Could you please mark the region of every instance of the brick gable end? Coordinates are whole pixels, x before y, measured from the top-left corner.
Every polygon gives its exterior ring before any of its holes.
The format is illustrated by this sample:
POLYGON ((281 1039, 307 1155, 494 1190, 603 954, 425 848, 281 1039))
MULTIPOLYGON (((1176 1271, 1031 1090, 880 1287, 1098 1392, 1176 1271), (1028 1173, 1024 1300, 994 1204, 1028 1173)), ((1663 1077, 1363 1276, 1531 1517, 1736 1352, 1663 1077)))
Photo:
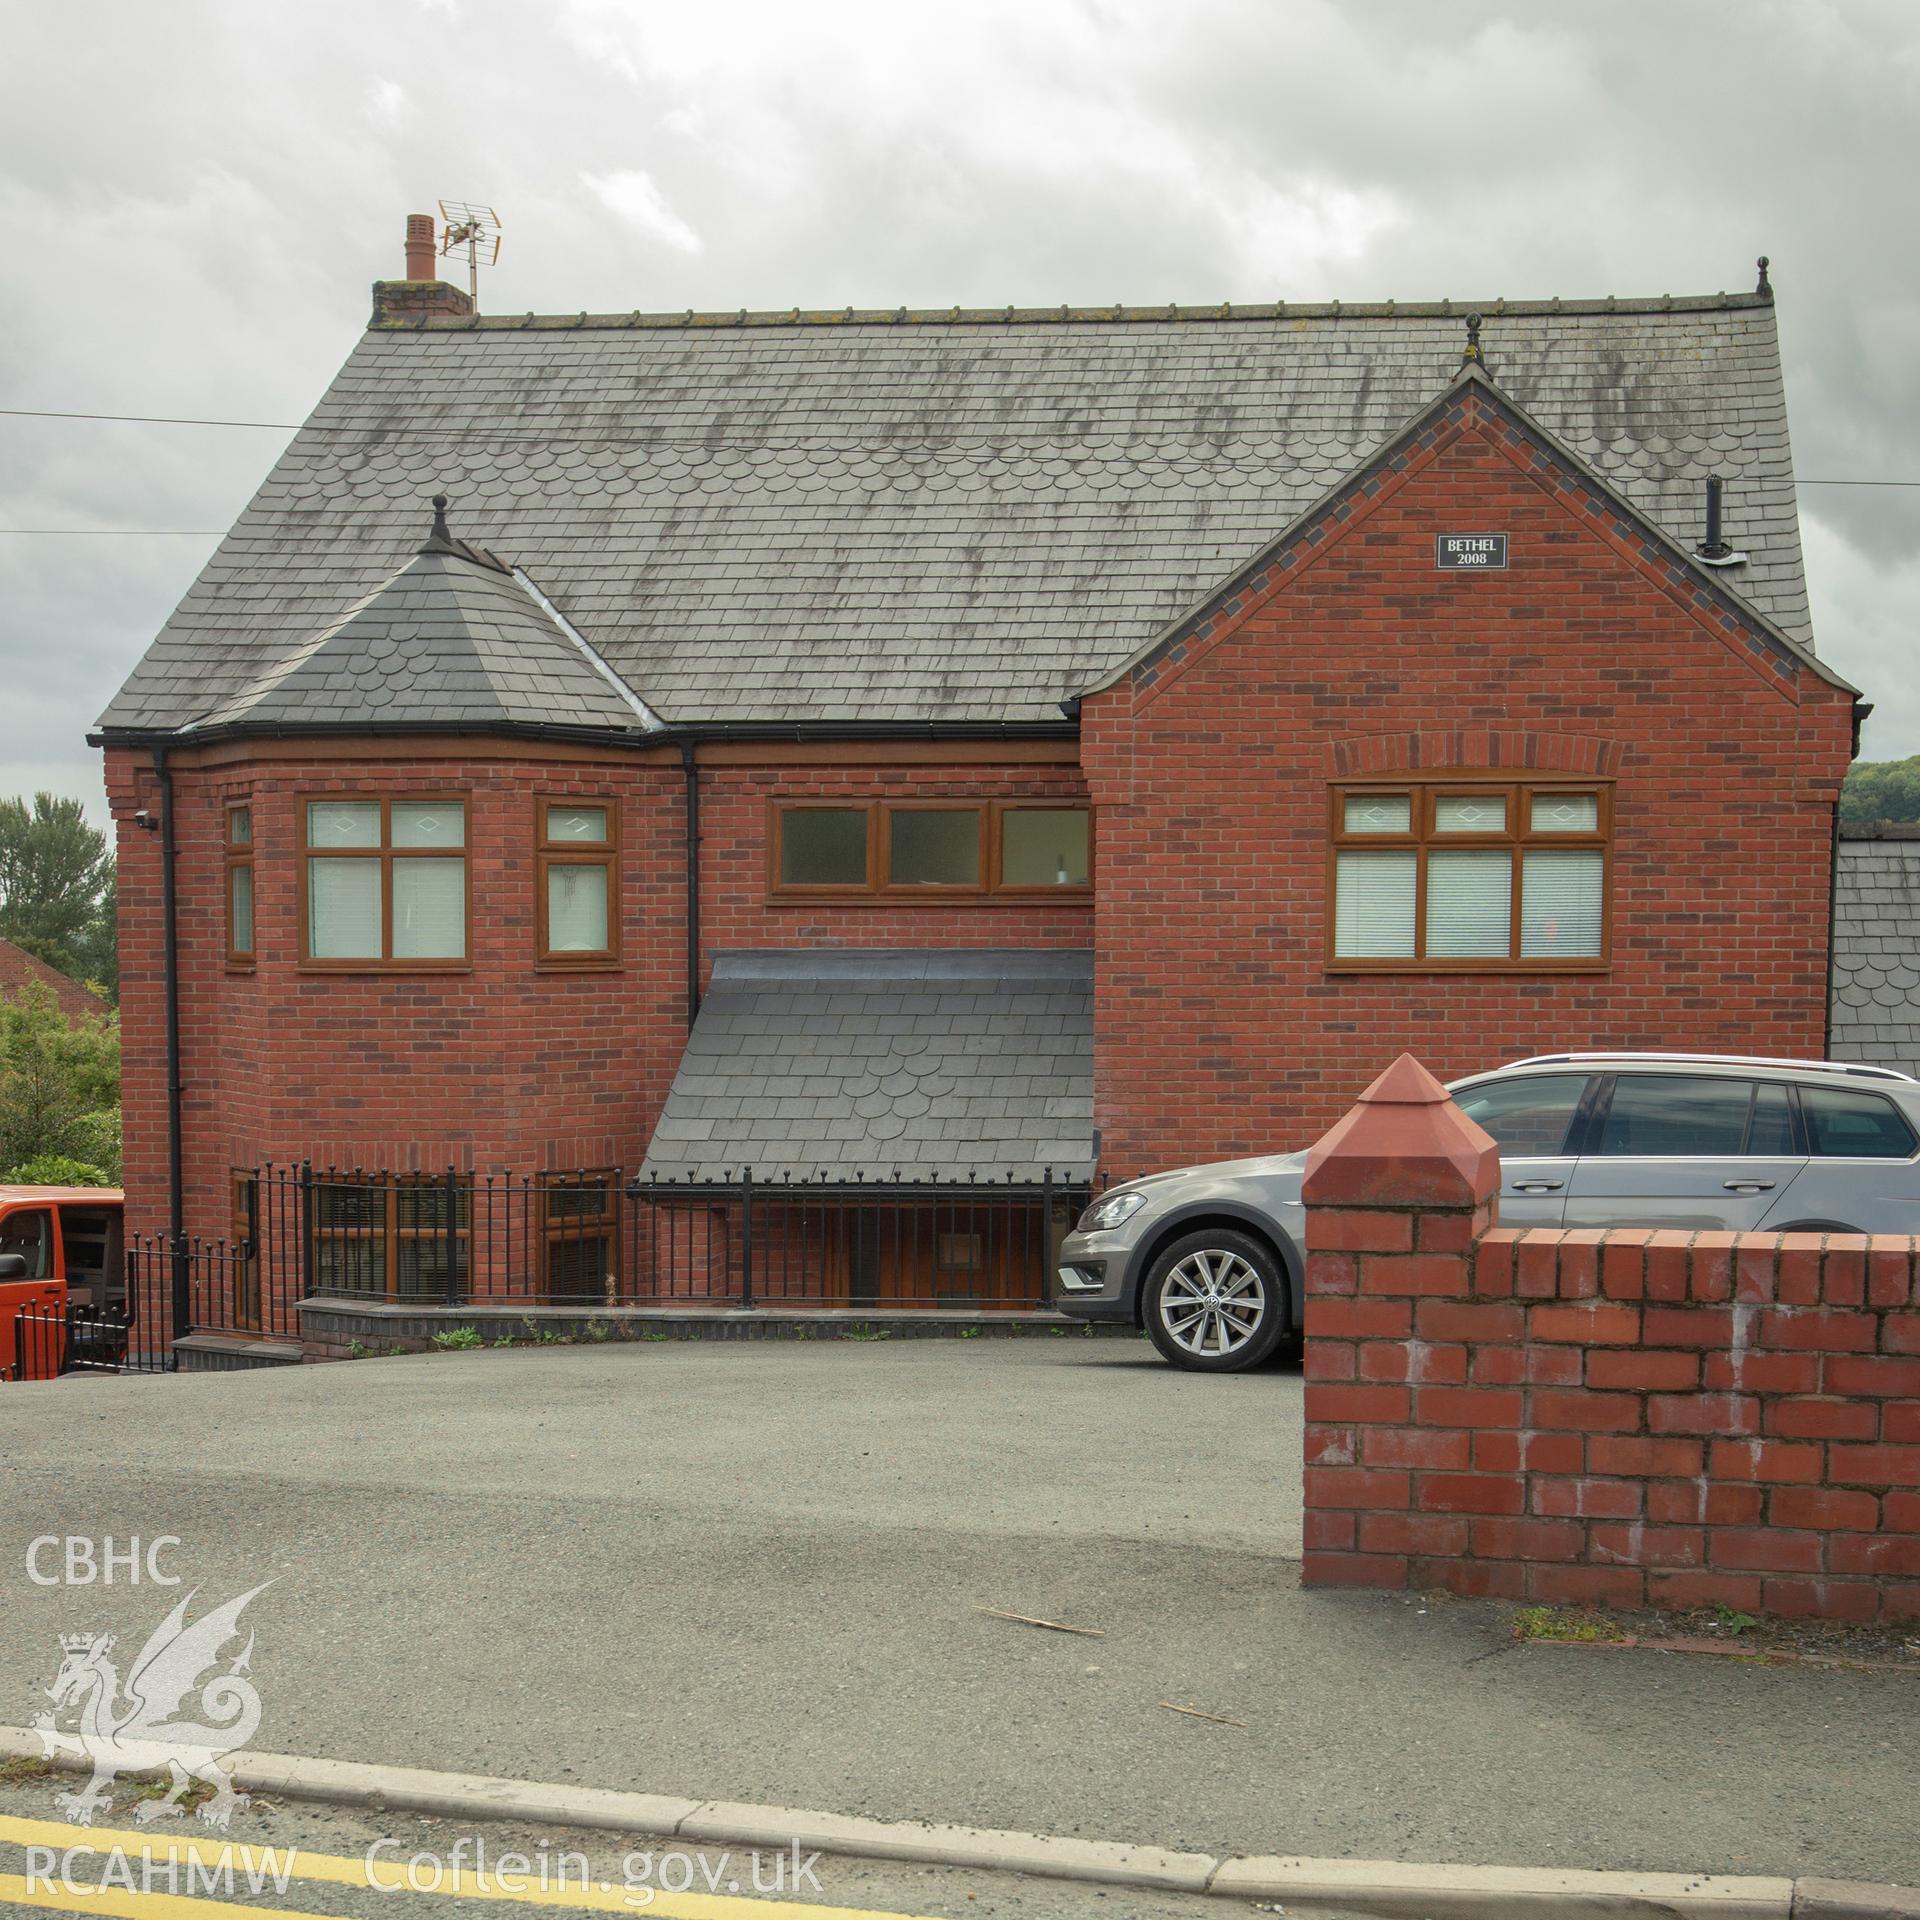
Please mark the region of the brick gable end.
POLYGON ((1819 1055, 1824 1044, 1832 810, 1850 754, 1853 695, 1721 598, 1476 391, 1274 549, 1191 627, 1082 705, 1082 761, 1101 822, 1095 1104, 1110 1167, 1120 1174, 1218 1155, 1299 1148, 1335 1118, 1383 1060, 1413 1048, 1450 1076, 1532 1052, 1611 1046, 1819 1055), (1327 967, 1329 780, 1441 768, 1586 775, 1614 781, 1613 958, 1604 973, 1333 973, 1327 967), (1437 532, 1507 532, 1508 570, 1465 574, 1435 567, 1437 532))

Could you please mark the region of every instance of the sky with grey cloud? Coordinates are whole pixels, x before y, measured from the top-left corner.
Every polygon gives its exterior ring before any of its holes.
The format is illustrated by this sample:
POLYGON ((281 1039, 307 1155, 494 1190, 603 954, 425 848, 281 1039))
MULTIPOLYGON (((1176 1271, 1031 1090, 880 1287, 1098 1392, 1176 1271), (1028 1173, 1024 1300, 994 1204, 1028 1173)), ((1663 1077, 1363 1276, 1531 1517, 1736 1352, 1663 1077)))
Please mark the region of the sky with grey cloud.
MULTIPOLYGON (((1920 108, 1920 7, 1911 0, 1508 0, 980 0, 944 9, 884 0, 543 0, 175 0, 78 7, 0 0, 0 407, 294 423, 312 407, 364 323, 371 279, 400 276, 402 217, 443 197, 493 203, 506 237, 481 299, 493 311, 1301 300, 1685 293, 1751 286, 1756 254, 1772 256, 1818 646, 1877 703, 1862 750, 1875 759, 1920 752, 1913 612, 1920 603, 1920 487, 1810 484, 1920 478, 1920 263, 1906 202, 1920 108)), ((0 791, 49 787, 103 807, 86 731, 286 441, 285 431, 0 418, 0 791)))

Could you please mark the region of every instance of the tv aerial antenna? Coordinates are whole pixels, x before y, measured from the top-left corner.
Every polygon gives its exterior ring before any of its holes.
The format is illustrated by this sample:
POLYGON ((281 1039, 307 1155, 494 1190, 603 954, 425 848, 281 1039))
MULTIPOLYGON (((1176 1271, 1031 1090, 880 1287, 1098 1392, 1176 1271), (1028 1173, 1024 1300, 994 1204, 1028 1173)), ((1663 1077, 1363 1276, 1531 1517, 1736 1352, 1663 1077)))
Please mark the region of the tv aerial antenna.
POLYGON ((443 257, 450 257, 464 249, 469 271, 470 294, 476 313, 478 309, 478 277, 480 266, 497 264, 501 245, 501 223, 496 211, 488 205, 443 200, 437 203, 444 224, 440 250, 443 257))

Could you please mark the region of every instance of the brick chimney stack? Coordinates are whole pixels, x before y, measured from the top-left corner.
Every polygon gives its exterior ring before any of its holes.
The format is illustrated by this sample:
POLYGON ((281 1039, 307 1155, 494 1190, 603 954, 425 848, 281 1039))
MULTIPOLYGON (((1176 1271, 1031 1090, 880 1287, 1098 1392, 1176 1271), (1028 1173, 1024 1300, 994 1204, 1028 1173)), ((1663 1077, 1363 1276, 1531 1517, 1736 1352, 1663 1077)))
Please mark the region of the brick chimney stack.
POLYGON ((405 245, 405 279, 411 282, 424 282, 437 280, 439 276, 435 264, 436 255, 435 226, 433 215, 416 213, 407 215, 405 245))
POLYGON ((374 282, 370 326, 379 327, 418 325, 435 318, 470 318, 475 308, 468 292, 439 279, 434 218, 428 214, 409 214, 406 218, 404 280, 374 282))

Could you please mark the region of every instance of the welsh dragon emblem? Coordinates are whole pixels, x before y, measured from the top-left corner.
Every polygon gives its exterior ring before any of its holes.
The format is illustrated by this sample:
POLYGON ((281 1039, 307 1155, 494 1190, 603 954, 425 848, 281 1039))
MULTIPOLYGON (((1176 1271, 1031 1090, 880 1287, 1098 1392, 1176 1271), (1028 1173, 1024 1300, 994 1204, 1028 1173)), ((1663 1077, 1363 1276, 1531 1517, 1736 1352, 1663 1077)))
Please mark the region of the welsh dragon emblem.
POLYGON ((248 1803, 219 1764, 223 1757, 246 1745, 259 1725, 262 1705, 249 1673, 254 1641, 250 1630, 242 1650, 223 1663, 222 1650, 239 1635, 239 1615, 270 1581, 189 1623, 186 1614, 194 1593, 181 1600, 142 1648, 123 1681, 110 1655, 116 1643, 112 1635, 60 1635, 63 1661, 48 1694, 54 1710, 33 1716, 47 1758, 66 1755, 91 1764, 93 1774, 83 1789, 57 1794, 55 1804, 71 1821, 87 1826, 110 1802, 109 1787, 120 1772, 170 1772, 170 1792, 139 1807, 141 1823, 181 1812, 180 1799, 196 1781, 213 1790, 213 1797, 199 1807, 200 1819, 223 1830, 248 1803), (58 1726, 63 1717, 73 1723, 70 1731, 58 1726))

